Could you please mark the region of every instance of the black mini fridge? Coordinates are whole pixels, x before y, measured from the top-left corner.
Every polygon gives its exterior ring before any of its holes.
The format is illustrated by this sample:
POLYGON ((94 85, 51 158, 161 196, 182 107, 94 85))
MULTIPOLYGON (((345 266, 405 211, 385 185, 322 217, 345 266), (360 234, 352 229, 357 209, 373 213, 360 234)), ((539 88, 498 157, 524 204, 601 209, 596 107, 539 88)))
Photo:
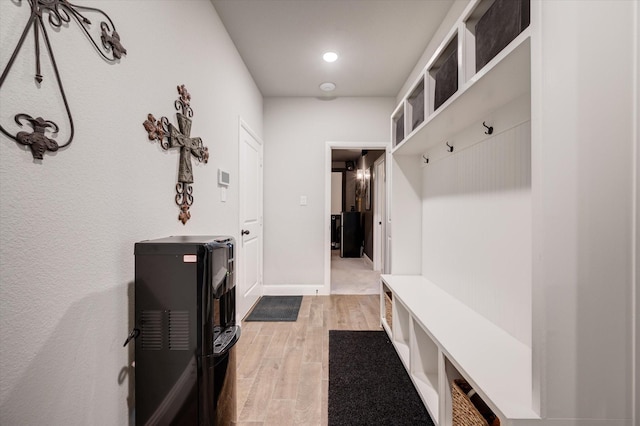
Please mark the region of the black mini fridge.
POLYGON ((341 238, 340 235, 341 219, 341 215, 337 214, 331 214, 331 250, 340 249, 340 242, 341 238))
POLYGON ((135 413, 137 425, 226 425, 235 420, 235 355, 234 346, 240 338, 240 328, 235 321, 235 240, 225 236, 177 236, 135 243, 135 327, 132 334, 135 338, 135 413))
POLYGON ((361 212, 343 212, 341 215, 341 228, 340 257, 353 257, 357 258, 361 257, 361 250, 363 239, 361 229, 361 212))

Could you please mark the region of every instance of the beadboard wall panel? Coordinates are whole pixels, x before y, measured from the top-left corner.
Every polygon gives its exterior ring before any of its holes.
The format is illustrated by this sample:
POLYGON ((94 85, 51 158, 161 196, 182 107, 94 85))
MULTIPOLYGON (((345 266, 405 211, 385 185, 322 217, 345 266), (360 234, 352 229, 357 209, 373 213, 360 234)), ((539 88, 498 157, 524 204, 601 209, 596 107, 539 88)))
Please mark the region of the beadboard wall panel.
POLYGON ((423 168, 422 197, 423 230, 422 247, 422 274, 448 292, 527 345, 531 345, 531 137, 530 121, 519 125, 431 163, 423 168))

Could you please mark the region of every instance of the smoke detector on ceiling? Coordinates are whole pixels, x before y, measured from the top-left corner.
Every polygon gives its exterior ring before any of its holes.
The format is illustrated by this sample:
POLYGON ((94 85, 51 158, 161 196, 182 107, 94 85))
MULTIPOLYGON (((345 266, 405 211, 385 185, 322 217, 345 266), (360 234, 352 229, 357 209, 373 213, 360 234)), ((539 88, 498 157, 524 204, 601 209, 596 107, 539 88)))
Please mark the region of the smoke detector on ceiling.
POLYGON ((336 86, 334 83, 330 82, 325 82, 319 85, 320 89, 325 92, 330 92, 334 90, 335 90, 336 86))

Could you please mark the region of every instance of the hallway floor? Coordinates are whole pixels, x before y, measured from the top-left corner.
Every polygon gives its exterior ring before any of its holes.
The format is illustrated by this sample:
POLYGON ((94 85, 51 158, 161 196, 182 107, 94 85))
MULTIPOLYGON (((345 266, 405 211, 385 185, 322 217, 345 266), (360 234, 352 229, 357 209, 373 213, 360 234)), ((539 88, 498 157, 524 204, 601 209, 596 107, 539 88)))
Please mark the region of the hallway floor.
POLYGON ((378 295, 332 295, 328 296, 303 296, 297 322, 242 322, 242 335, 237 347, 237 411, 238 425, 245 426, 327 425, 328 418, 328 330, 380 330, 380 300, 378 295))
POLYGON ((357 258, 340 258, 340 250, 331 250, 331 294, 379 294, 380 290, 380 273, 373 270, 372 264, 365 257, 357 258))

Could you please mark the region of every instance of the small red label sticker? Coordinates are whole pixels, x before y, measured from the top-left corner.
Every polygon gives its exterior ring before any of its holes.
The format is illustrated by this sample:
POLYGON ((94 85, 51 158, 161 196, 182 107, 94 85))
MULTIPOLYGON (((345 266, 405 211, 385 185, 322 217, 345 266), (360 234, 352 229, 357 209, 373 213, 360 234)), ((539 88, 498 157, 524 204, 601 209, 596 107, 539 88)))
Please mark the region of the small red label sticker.
POLYGON ((189 254, 191 255, 183 255, 183 262, 186 263, 196 263, 197 261, 197 255, 193 254, 189 254))

